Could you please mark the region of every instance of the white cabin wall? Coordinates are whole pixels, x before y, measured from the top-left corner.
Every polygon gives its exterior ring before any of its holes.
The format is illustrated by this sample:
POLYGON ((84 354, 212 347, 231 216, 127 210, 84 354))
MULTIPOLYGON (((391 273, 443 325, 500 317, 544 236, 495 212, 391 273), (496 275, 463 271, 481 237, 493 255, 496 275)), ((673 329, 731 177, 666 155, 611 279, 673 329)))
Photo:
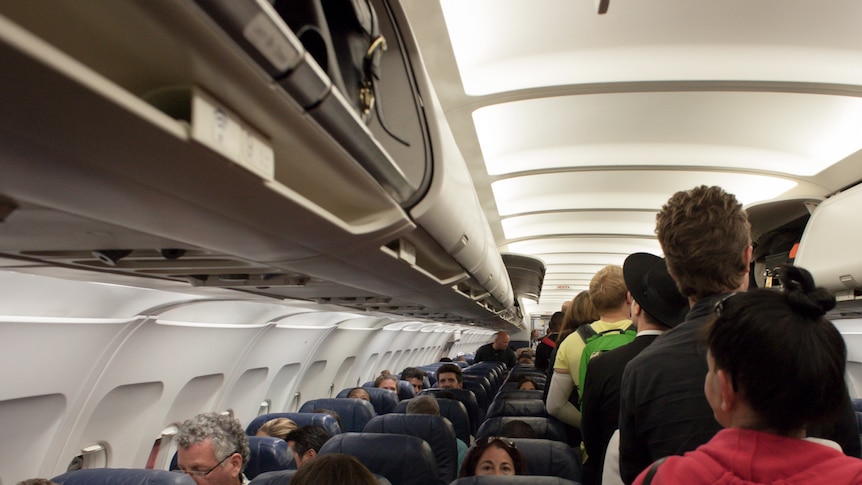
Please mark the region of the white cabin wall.
POLYGON ((450 339, 465 327, 427 322, 404 322, 393 316, 354 312, 302 302, 283 302, 222 290, 204 293, 164 291, 83 282, 0 271, 0 290, 11 297, 0 300, 0 337, 7 344, 0 361, 6 371, 0 394, 0 432, 5 438, 0 446, 0 485, 34 477, 61 474, 85 445, 102 444, 107 448, 107 467, 144 467, 154 442, 163 430, 199 412, 232 410, 244 424, 258 414, 262 400, 271 400, 270 411, 293 411, 307 400, 335 395, 339 390, 370 380, 384 368, 398 373, 403 367, 437 361, 450 339))

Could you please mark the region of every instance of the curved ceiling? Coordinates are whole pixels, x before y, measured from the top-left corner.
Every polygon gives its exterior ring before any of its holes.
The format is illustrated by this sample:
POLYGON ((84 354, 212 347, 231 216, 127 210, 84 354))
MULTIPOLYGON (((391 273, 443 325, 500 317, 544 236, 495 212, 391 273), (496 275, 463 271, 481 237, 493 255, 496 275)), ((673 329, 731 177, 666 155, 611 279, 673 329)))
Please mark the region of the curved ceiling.
POLYGON ((425 65, 471 173, 501 252, 525 253, 544 260, 547 270, 539 304, 524 303, 531 313, 550 313, 585 287, 596 270, 607 264, 620 264, 631 251, 662 253, 653 231, 656 212, 674 192, 702 184, 722 186, 747 205, 791 198, 822 198, 862 179, 862 1, 836 0, 827 3, 804 0, 688 0, 611 0, 607 14, 598 15, 595 0, 407 0, 403 2, 420 46, 425 65))

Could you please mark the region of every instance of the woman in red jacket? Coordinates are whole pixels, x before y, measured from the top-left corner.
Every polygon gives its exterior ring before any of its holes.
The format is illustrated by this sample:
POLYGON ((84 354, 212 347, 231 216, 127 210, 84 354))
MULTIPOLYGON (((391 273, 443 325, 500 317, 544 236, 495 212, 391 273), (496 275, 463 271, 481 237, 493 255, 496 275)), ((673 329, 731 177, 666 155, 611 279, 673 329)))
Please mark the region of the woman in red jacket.
POLYGON ((725 428, 706 444, 682 456, 673 456, 643 471, 635 481, 636 485, 651 483, 655 485, 680 484, 858 484, 862 483, 862 460, 846 456, 835 442, 805 437, 808 427, 834 419, 847 405, 848 394, 844 379, 847 349, 839 332, 823 315, 835 306, 835 299, 824 288, 815 288, 811 274, 801 268, 783 266, 779 275, 785 291, 758 289, 731 295, 716 305, 716 318, 708 328, 708 373, 705 379, 704 392, 718 422, 725 428))

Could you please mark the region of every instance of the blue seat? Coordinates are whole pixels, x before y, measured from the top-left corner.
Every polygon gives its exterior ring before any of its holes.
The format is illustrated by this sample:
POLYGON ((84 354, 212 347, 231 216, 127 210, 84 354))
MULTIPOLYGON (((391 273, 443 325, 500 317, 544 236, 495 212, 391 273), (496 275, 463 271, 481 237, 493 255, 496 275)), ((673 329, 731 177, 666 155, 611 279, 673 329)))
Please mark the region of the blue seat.
POLYGON ((360 432, 371 418, 375 416, 375 410, 371 403, 360 399, 340 398, 326 398, 313 400, 306 402, 300 407, 299 412, 313 412, 314 409, 328 409, 334 411, 340 415, 342 422, 344 432, 360 432))
POLYGON ((519 416, 503 416, 488 419, 482 423, 476 435, 476 439, 492 436, 501 436, 500 431, 503 426, 510 421, 517 420, 522 421, 530 426, 536 433, 536 438, 541 439, 547 439, 559 441, 565 443, 569 443, 569 438, 567 430, 564 424, 555 418, 545 417, 519 416))
POLYGON ((250 436, 248 438, 250 451, 249 460, 244 472, 247 478, 251 479, 262 473, 279 470, 296 469, 292 452, 285 441, 279 438, 250 436))
MULTIPOLYGON (((440 416, 447 418, 452 425, 455 432, 456 437, 466 444, 469 444, 471 435, 469 419, 466 408, 460 401, 442 398, 436 398, 440 409, 440 416)), ((401 401, 396 407, 394 413, 405 414, 409 400, 405 401, 401 401)))
POLYGON ((503 399, 501 400, 495 400, 490 406, 486 415, 486 419, 501 416, 525 416, 548 417, 545 408, 545 403, 540 399, 503 399))
POLYGON ((438 473, 438 477, 443 484, 447 484, 457 477, 458 454, 455 433, 451 423, 447 419, 440 416, 424 415, 388 414, 373 418, 365 427, 364 433, 378 433, 401 434, 418 437, 429 444, 435 457, 438 473))
MULTIPOLYGON (((408 381, 399 379, 397 382, 397 401, 408 399, 415 397, 415 391, 412 384, 408 381)), ((363 388, 374 388, 373 382, 367 382, 362 385, 363 388)), ((423 378, 423 384, 427 383, 423 378)))
POLYGON ((340 434, 342 431, 337 421, 333 416, 322 413, 268 413, 254 418, 248 425, 246 429, 246 434, 251 436, 255 435, 260 427, 267 421, 278 418, 288 418, 295 422, 298 427, 313 425, 319 426, 326 430, 330 435, 340 434))
POLYGON ((516 438, 511 440, 515 443, 516 448, 520 451, 526 462, 528 474, 533 475, 550 476, 562 478, 578 482, 582 481, 582 473, 581 462, 574 450, 568 444, 553 440, 516 438))
POLYGON ((506 390, 501 388, 501 389, 495 397, 494 400, 516 399, 542 399, 543 391, 539 390, 520 390, 516 389, 512 390, 506 390))
POLYGON ((474 393, 468 389, 450 389, 432 388, 421 391, 418 395, 424 395, 428 394, 436 397, 440 393, 446 391, 452 392, 456 397, 466 408, 470 425, 470 434, 475 436, 483 417, 474 393))
POLYGON ((493 389, 487 377, 476 375, 468 375, 462 375, 463 387, 472 390, 476 396, 478 404, 483 411, 486 411, 494 395, 493 389))
MULTIPOLYGON (((293 459, 293 455, 287 443, 283 440, 279 438, 269 437, 248 436, 249 450, 249 457, 248 462, 244 471, 245 476, 250 479, 255 477, 261 473, 279 470, 295 469, 296 465, 293 459)), ((177 461, 177 453, 174 453, 170 466, 170 470, 178 470, 177 461)))
POLYGON ((579 485, 581 483, 561 478, 546 476, 518 475, 520 476, 476 476, 460 478, 450 483, 450 485, 579 485))
POLYGON ((318 455, 324 455, 330 453, 342 453, 354 456, 373 473, 384 477, 394 485, 426 485, 440 483, 434 456, 430 446, 423 440, 414 436, 395 434, 369 433, 343 433, 332 438, 324 444, 318 455))
POLYGON ((194 485, 195 481, 188 475, 181 473, 171 472, 163 470, 139 469, 101 468, 97 469, 87 469, 68 472, 55 477, 51 480, 60 485, 113 485, 117 484, 130 485, 194 485))
POLYGON ((250 485, 285 485, 289 484, 293 476, 298 471, 294 469, 295 470, 282 470, 263 473, 250 480, 250 485))
MULTIPOLYGON (((387 414, 393 412, 398 402, 398 399, 394 393, 386 390, 373 387, 362 387, 370 394, 371 402, 376 414, 387 414)), ((336 396, 336 398, 347 398, 348 393, 354 388, 348 388, 340 391, 336 396)))
MULTIPOLYGON (((251 479, 262 473, 271 471, 282 470, 295 469, 296 465, 293 459, 293 455, 287 443, 283 440, 279 438, 269 437, 248 436, 249 450, 249 457, 247 465, 243 472, 247 478, 251 479)), ((170 465, 170 470, 177 470, 177 455, 175 452, 170 465)))

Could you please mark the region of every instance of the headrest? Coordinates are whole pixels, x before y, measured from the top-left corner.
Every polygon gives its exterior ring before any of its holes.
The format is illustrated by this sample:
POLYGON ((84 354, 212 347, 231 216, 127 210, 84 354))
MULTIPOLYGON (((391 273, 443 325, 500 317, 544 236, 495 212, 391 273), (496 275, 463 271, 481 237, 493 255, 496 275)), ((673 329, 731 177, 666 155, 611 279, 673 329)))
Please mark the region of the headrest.
POLYGON ((564 443, 568 442, 567 432, 563 423, 554 418, 550 418, 527 416, 504 416, 502 417, 496 417, 485 420, 475 435, 477 439, 490 436, 505 436, 505 434, 501 434, 501 428, 509 422, 517 420, 525 423, 531 427, 535 432, 538 439, 547 439, 559 441, 564 443))
MULTIPOLYGON (((363 389, 368 392, 371 399, 371 403, 375 410, 376 414, 385 414, 393 412, 398 402, 397 395, 385 389, 381 389, 369 386, 363 386, 363 389)), ((336 396, 336 398, 347 398, 348 394, 354 388, 347 388, 340 391, 336 396)))
POLYGON ((263 473, 250 480, 250 485, 288 485, 293 476, 298 471, 294 469, 295 470, 282 470, 263 473))
POLYGON ((322 427, 331 435, 340 434, 342 431, 335 417, 324 413, 269 413, 255 417, 249 424, 246 429, 246 435, 254 436, 262 425, 270 420, 278 418, 286 418, 290 419, 296 423, 297 427, 301 427, 311 425, 316 425, 322 427))
POLYGON ((439 478, 442 482, 447 484, 457 477, 458 454, 455 433, 451 423, 445 417, 430 415, 387 414, 375 417, 365 426, 364 433, 378 433, 401 434, 415 436, 423 440, 429 444, 435 456, 439 478))
MULTIPOLYGON (((466 444, 470 442, 470 434, 471 436, 469 417, 465 406, 460 401, 442 398, 436 398, 440 409, 440 416, 447 418, 452 425, 455 432, 456 437, 466 444)), ((410 401, 409 399, 398 403, 394 412, 398 414, 406 414, 406 409, 410 401)))
POLYGON ((563 478, 577 482, 581 481, 582 475, 581 462, 573 448, 567 444, 558 441, 541 439, 515 438, 511 439, 526 461, 528 474, 533 475, 551 476, 563 478))
POLYGON ((248 438, 250 451, 249 460, 244 472, 247 478, 251 479, 264 472, 290 469, 296 466, 293 460, 293 455, 286 442, 279 438, 267 437, 249 436, 248 438))
MULTIPOLYGON (((466 408, 470 425, 470 434, 475 435, 479 425, 483 418, 475 395, 470 389, 450 389, 432 388, 421 391, 418 395, 423 395, 428 394, 436 396, 439 394, 447 391, 452 393, 466 408)), ((442 407, 441 412, 442 415, 442 407)))
POLYGON ((492 402, 486 415, 486 419, 501 416, 526 416, 549 417, 545 410, 545 403, 540 399, 503 399, 492 402))
POLYGON ((344 453, 354 456, 373 473, 381 475, 395 485, 426 485, 438 483, 443 485, 438 476, 434 455, 428 443, 418 437, 396 434, 359 433, 345 433, 333 437, 321 448, 319 455, 330 453, 344 453))
POLYGON ((116 484, 133 485, 194 485, 195 481, 188 475, 181 473, 171 472, 163 470, 139 469, 102 468, 98 469, 87 469, 68 472, 53 478, 54 482, 60 485, 112 485, 116 484))
POLYGON ((344 432, 357 432, 361 431, 370 419, 374 417, 375 411, 371 403, 360 399, 342 398, 329 398, 308 401, 301 406, 298 412, 311 412, 315 409, 326 409, 334 411, 341 417, 344 432))
POLYGON ((541 390, 506 390, 502 387, 499 393, 495 396, 494 400, 517 399, 542 399, 543 393, 541 390))
POLYGON ((460 478, 450 483, 450 485, 579 485, 579 482, 577 482, 557 477, 543 476, 521 475, 519 476, 477 476, 460 478))

